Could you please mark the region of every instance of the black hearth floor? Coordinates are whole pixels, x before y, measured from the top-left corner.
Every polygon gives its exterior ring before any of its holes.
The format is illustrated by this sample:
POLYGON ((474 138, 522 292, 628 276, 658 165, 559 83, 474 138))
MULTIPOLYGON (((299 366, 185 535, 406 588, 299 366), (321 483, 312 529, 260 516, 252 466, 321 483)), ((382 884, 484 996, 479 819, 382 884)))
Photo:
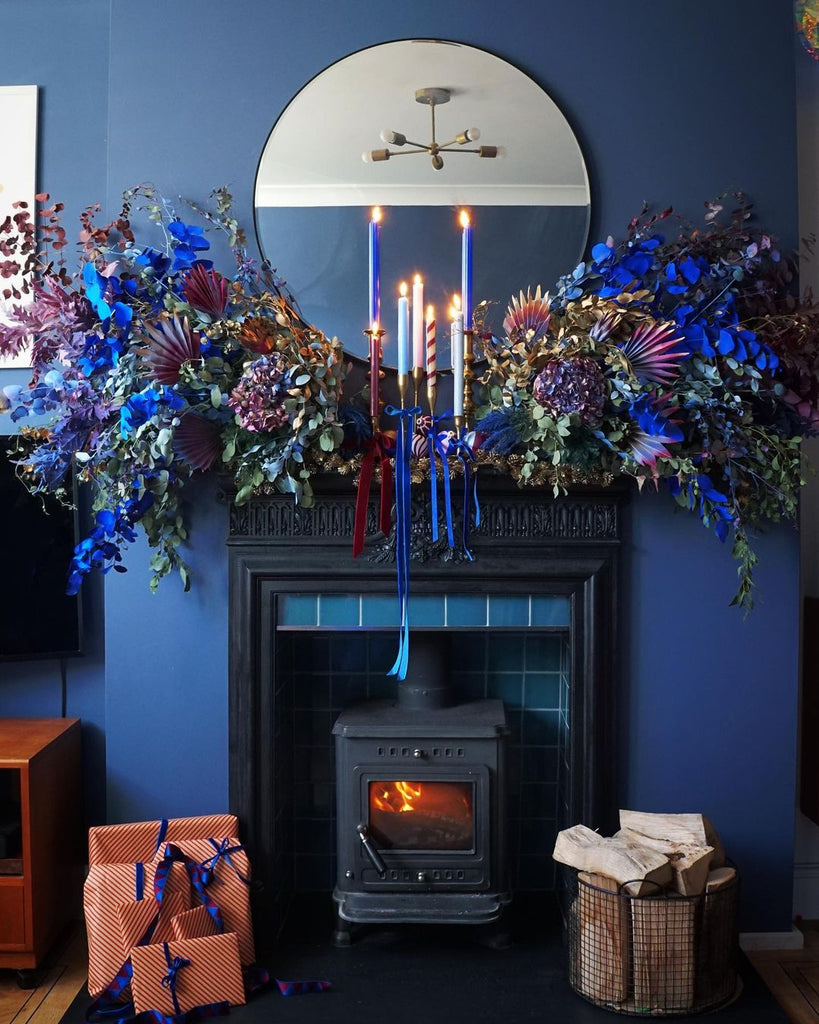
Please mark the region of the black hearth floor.
MULTIPOLYGON (((349 948, 337 949, 330 944, 331 920, 329 897, 300 899, 279 949, 261 960, 274 977, 286 980, 329 979, 334 986, 329 992, 282 997, 277 991, 262 992, 245 1006, 233 1009, 226 1021, 238 1024, 336 1024, 351 1020, 375 1024, 514 1024, 536 1020, 544 1024, 604 1024, 627 1016, 595 1007, 573 993, 567 982, 559 922, 554 912, 544 912, 535 902, 519 900, 511 921, 514 943, 506 950, 489 949, 474 940, 474 930, 466 926, 365 928, 349 948)), ((746 959, 742 958, 742 991, 736 1001, 715 1013, 691 1015, 680 1020, 713 1024, 788 1024, 789 1020, 746 959)), ((88 997, 81 993, 62 1019, 61 1024, 84 1024, 88 997)))

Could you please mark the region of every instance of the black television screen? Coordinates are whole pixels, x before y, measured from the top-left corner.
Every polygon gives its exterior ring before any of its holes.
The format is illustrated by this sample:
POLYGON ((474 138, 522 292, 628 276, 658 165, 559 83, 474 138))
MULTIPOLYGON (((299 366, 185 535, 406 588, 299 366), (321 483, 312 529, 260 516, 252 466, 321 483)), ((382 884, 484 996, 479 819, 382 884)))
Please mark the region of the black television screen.
POLYGON ((16 475, 15 456, 9 454, 12 438, 0 436, 0 552, 2 556, 2 582, 0 586, 0 660, 67 656, 81 653, 81 613, 79 596, 67 596, 65 592, 69 568, 78 533, 77 513, 50 495, 31 495, 16 475))

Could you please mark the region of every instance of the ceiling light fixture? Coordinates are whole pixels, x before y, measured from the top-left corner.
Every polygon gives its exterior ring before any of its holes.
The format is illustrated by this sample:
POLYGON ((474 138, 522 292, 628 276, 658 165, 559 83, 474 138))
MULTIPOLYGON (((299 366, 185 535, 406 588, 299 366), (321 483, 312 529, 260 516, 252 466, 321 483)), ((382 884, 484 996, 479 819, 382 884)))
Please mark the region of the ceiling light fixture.
POLYGON ((467 143, 477 141, 480 136, 479 128, 468 128, 447 142, 439 144, 436 140, 435 107, 450 102, 451 96, 450 90, 443 88, 422 88, 415 91, 415 101, 430 106, 431 118, 431 142, 426 145, 409 140, 404 134, 386 129, 380 133, 381 140, 389 145, 416 147, 405 150, 378 149, 362 153, 362 159, 366 162, 383 162, 395 156, 425 153, 429 155, 434 169, 439 170, 445 165, 441 153, 473 153, 482 158, 495 158, 501 153, 498 146, 481 146, 469 149, 462 149, 467 143))

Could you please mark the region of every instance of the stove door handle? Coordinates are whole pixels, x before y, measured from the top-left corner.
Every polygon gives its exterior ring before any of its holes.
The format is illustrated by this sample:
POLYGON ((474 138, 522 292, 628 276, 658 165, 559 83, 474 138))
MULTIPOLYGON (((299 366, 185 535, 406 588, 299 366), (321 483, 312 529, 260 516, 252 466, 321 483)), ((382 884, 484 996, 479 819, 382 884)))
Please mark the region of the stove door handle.
POLYGON ((357 831, 363 847, 375 869, 382 878, 385 875, 387 870, 386 865, 373 843, 366 825, 362 823, 357 826, 357 831))

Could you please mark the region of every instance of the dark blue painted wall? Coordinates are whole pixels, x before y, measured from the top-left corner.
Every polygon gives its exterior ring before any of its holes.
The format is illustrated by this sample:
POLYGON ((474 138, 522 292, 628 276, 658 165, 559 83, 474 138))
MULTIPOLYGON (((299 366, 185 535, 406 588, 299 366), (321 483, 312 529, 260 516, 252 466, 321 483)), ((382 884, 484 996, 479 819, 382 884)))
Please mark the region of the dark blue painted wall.
MULTIPOLYGON (((47 191, 66 204, 65 223, 74 223, 79 212, 89 203, 104 202, 107 179, 108 3, 68 0, 57 5, 46 0, 15 1, 0 9, 0 37, 3 53, 0 77, 1 85, 34 84, 39 86, 38 190, 47 191)), ((85 814, 89 823, 105 821, 105 756, 103 610, 101 585, 98 581, 82 597, 86 625, 85 656, 65 661, 67 715, 83 719, 85 814)), ((61 666, 56 660, 22 663, 0 663, 0 716, 60 716, 62 703, 61 666)), ((25 384, 29 375, 24 371, 0 371, 0 386, 11 383, 25 384)), ((0 554, 4 545, 16 543, 14 537, 0 537, 0 554)), ((4 434, 13 429, 9 421, 3 418, 0 429, 4 434)), ((13 140, 3 139, 2 145, 13 145, 13 140)), ((4 585, 13 586, 13 580, 4 580, 4 585)))
MULTIPOLYGON (((592 238, 619 233, 644 199, 699 217, 703 200, 726 188, 743 187, 754 197, 765 223, 790 245, 797 239, 791 4, 757 0, 681 0, 653 5, 636 0, 558 0, 539 6, 516 0, 499 12, 491 1, 422 0, 398 7, 365 0, 355 4, 184 0, 129 5, 98 0, 54 4, 9 0, 0 8, 0 37, 19 42, 6 50, 2 79, 42 83, 50 100, 43 119, 42 182, 74 205, 103 198, 112 212, 122 187, 152 179, 168 193, 201 197, 219 183, 233 187, 239 215, 249 224, 255 167, 270 126, 294 93, 324 66, 361 47, 400 37, 438 36, 482 46, 522 67, 549 91, 573 125, 586 157, 592 184, 592 238), (55 43, 42 58, 29 42, 46 26, 55 43), (111 75, 106 71, 110 16, 111 75)), ((785 527, 775 530, 761 543, 763 603, 750 620, 727 606, 735 580, 729 552, 697 525, 654 496, 645 495, 633 502, 626 556, 628 590, 623 604, 624 644, 623 804, 649 809, 710 811, 746 877, 744 929, 783 930, 790 923, 797 680, 797 536, 785 527)), ((108 813, 111 820, 227 807, 225 515, 207 484, 192 495, 194 592, 186 597, 173 579, 151 598, 141 549, 133 551, 130 576, 106 581, 104 718, 107 744, 108 813)), ((4 680, 0 707, 31 714, 53 712, 53 677, 35 666, 4 680)), ((76 676, 76 690, 93 689, 96 720, 102 721, 98 678, 76 676)))

